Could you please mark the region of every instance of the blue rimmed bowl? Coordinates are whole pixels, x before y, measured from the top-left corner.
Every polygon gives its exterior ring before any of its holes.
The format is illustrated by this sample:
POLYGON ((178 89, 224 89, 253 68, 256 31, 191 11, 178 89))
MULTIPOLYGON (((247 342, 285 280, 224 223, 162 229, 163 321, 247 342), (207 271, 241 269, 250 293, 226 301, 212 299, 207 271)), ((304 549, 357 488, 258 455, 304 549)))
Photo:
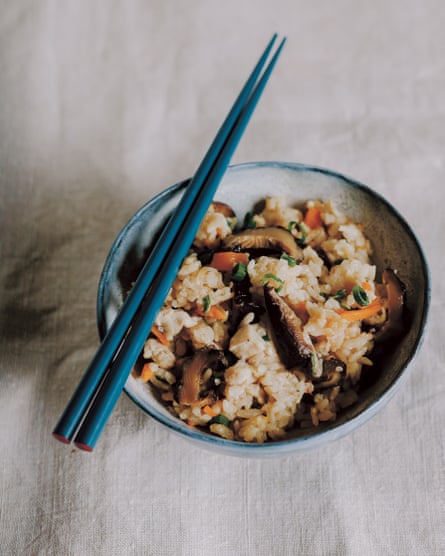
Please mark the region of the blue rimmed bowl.
MULTIPOLYGON (((267 196, 283 195, 289 204, 297 204, 309 199, 332 199, 339 210, 362 224, 373 247, 373 260, 379 270, 387 267, 397 269, 406 287, 407 309, 409 324, 406 335, 385 352, 385 357, 379 361, 378 379, 361 391, 358 403, 339 414, 335 422, 326 424, 313 429, 291 431, 285 440, 261 444, 251 444, 226 440, 189 426, 169 413, 148 386, 133 376, 128 377, 124 391, 143 411, 176 434, 202 447, 235 456, 258 457, 280 456, 317 447, 345 436, 367 421, 386 405, 405 380, 424 337, 430 297, 430 280, 426 261, 418 241, 409 225, 392 205, 369 187, 333 171, 294 163, 260 162, 235 165, 228 169, 217 191, 216 199, 229 204, 240 218, 256 204, 267 196)), ((97 314, 99 334, 103 338, 144 262, 150 247, 184 192, 188 179, 170 187, 150 200, 136 212, 115 239, 107 258, 100 278, 97 302, 97 314)))

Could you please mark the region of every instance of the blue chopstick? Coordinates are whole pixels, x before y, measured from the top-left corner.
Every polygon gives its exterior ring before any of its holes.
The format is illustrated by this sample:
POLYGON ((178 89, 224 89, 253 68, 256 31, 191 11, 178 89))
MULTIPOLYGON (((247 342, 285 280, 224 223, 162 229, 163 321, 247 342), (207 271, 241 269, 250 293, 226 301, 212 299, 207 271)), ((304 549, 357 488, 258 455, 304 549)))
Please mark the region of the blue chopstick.
POLYGON ((166 255, 171 249, 172 243, 183 227, 183 222, 202 186, 219 152, 227 139, 230 132, 257 80, 269 55, 277 36, 274 34, 238 96, 192 180, 188 186, 183 198, 163 231, 146 262, 128 296, 112 324, 110 328, 53 431, 54 437, 63 442, 69 443, 78 429, 88 407, 91 403, 135 315, 150 285, 157 273, 166 255))
MULTIPOLYGON (((120 346, 149 287, 157 273, 167 253, 171 252, 172 244, 180 229, 184 228, 184 219, 191 208, 207 177, 208 173, 238 118, 244 103, 259 76, 276 38, 274 35, 242 90, 197 172, 187 189, 178 207, 169 221, 139 276, 126 301, 101 345, 53 432, 54 437, 69 444, 102 384, 110 384, 111 379, 105 382, 105 378, 111 362, 120 346)), ((137 353, 128 370, 123 373, 123 380, 117 382, 116 392, 114 405, 124 384, 134 362, 137 358, 137 353)), ((82 444, 82 434, 79 430, 78 444, 82 444)), ((96 405, 105 397, 103 393, 98 398, 96 405)), ((206 206, 212 201, 210 197, 206 206)), ((113 370, 118 366, 117 360, 113 370)), ((150 325, 145 333, 149 333, 150 325)), ((96 440, 99 435, 100 431, 96 434, 96 440)), ((134 324, 131 330, 136 329, 134 324)), ((278 53, 275 56, 275 63, 278 53)))
POLYGON ((125 341, 122 346, 90 409, 75 438, 75 444, 83 450, 92 451, 120 395, 133 366, 140 354, 157 314, 161 308, 182 262, 192 243, 219 184, 257 103, 271 74, 285 41, 284 38, 236 121, 231 134, 224 145, 209 174, 205 186, 200 192, 185 220, 183 231, 178 237, 173 248, 169 253, 147 296, 144 300, 125 341))

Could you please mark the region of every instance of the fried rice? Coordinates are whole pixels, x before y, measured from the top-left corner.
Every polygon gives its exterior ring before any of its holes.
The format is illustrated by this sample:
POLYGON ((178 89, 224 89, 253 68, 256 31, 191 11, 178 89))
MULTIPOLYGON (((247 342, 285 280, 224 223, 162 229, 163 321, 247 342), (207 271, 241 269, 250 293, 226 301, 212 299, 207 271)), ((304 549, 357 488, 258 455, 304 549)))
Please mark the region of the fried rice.
POLYGON ((298 207, 289 206, 283 197, 265 198, 261 211, 247 214, 240 224, 231 208, 219 202, 211 205, 201 225, 192 248, 183 263, 143 350, 139 379, 150 385, 173 414, 192 426, 202 428, 225 439, 260 443, 283 439, 291 429, 313 427, 335 421, 340 412, 357 401, 362 368, 372 369, 372 352, 376 339, 388 320, 388 292, 384 284, 377 282, 370 241, 365 236, 361 225, 338 211, 331 201, 311 200, 298 207))

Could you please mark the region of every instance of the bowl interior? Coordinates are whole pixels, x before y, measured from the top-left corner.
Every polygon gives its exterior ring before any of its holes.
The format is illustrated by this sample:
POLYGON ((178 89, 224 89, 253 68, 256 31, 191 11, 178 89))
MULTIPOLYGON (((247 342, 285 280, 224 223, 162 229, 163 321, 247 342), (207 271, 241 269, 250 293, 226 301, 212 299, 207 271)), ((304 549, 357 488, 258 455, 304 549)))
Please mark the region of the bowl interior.
MULTIPOLYGON (((313 430, 292 432, 288 440, 260 446, 227 441, 195 430, 171 416, 147 386, 130 375, 124 390, 143 410, 176 432, 235 451, 240 449, 252 452, 259 449, 272 451, 296 449, 342 436, 372 416, 391 397, 419 347, 423 335, 429 300, 429 278, 424 256, 417 240, 406 222, 388 202, 367 187, 335 172, 296 164, 274 163, 251 163, 229 167, 218 189, 215 199, 228 203, 235 211, 239 219, 256 204, 268 196, 283 195, 289 204, 298 204, 310 199, 332 199, 340 211, 363 224, 364 230, 373 247, 373 261, 380 271, 387 267, 397 270, 406 287, 409 328, 404 338, 385 352, 385 357, 376 362, 378 379, 364 388, 357 403, 339 416, 335 422, 313 430)), ((171 187, 149 201, 133 216, 115 240, 107 259, 99 283, 97 310, 99 332, 101 337, 106 333, 145 260, 148 250, 182 195, 187 182, 185 181, 171 187)))

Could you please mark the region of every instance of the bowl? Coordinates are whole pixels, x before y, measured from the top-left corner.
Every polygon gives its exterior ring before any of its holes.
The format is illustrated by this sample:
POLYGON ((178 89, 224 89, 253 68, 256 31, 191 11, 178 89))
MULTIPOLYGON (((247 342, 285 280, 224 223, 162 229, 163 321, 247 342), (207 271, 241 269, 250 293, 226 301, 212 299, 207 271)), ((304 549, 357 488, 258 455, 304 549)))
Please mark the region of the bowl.
MULTIPOLYGON (((381 410, 405 381, 424 336, 430 297, 430 280, 426 261, 419 243, 409 225, 392 205, 369 187, 331 170, 293 163, 271 162, 258 162, 229 166, 214 198, 230 204, 240 218, 265 196, 283 195, 289 204, 297 204, 309 199, 332 199, 340 211, 362 224, 373 248, 373 260, 378 269, 389 268, 397 269, 406 287, 406 305, 409 321, 406 334, 389 349, 379 364, 378 379, 361 390, 358 402, 338 415, 336 421, 306 430, 294 430, 283 440, 258 444, 227 440, 199 430, 172 416, 147 385, 132 375, 127 380, 124 390, 133 402, 147 414, 174 433, 204 448, 230 455, 252 457, 264 457, 286 455, 318 447, 349 434, 381 410)), ((145 260, 150 247, 178 202, 189 180, 185 180, 168 188, 150 200, 136 212, 115 239, 107 258, 100 278, 97 302, 97 318, 100 337, 104 337, 145 260)))

